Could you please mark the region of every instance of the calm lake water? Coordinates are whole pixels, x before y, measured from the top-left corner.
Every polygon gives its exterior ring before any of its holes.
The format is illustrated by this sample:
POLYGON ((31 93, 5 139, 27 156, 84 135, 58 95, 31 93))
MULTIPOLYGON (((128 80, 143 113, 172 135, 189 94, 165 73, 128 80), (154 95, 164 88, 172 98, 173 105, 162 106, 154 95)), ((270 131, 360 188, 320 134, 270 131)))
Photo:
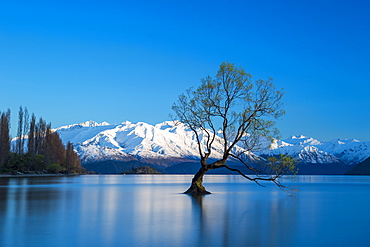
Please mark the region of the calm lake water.
POLYGON ((0 246, 234 246, 370 246, 370 177, 334 176, 299 176, 296 182, 286 182, 289 186, 298 185, 300 191, 296 197, 289 196, 272 184, 266 183, 267 187, 261 187, 238 176, 216 175, 206 175, 204 184, 213 194, 197 198, 182 194, 188 187, 192 176, 186 175, 88 175, 73 177, 0 178, 0 246))

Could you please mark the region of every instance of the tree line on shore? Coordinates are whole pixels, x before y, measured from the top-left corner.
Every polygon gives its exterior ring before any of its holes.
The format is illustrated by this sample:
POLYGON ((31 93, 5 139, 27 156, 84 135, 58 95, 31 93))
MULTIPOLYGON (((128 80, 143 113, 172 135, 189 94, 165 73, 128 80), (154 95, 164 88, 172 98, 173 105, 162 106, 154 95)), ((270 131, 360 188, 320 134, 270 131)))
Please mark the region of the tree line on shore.
POLYGON ((83 173, 84 169, 81 167, 81 163, 78 155, 74 150, 72 143, 68 142, 65 147, 58 133, 51 129, 51 124, 46 122, 41 116, 38 121, 32 112, 31 118, 28 112, 28 109, 21 106, 18 113, 18 120, 17 137, 11 140, 10 133, 10 110, 0 112, 0 173, 10 173, 19 172, 28 173, 46 171, 50 173, 64 173, 68 174, 75 173, 83 173))

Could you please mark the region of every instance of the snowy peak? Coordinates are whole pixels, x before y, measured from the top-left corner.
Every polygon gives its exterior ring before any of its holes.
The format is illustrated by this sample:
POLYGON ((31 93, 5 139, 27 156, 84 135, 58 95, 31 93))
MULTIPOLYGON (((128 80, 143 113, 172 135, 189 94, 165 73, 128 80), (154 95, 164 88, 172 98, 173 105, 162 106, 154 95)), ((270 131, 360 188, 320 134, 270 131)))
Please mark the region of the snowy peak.
POLYGON ((292 135, 291 138, 292 139, 306 139, 309 138, 303 135, 297 136, 292 135))
POLYGON ((298 157, 302 160, 303 160, 308 163, 312 163, 315 164, 319 163, 323 164, 338 163, 342 162, 339 159, 332 155, 326 152, 319 150, 317 147, 313 146, 306 146, 299 152, 298 157))
POLYGON ((285 142, 286 141, 282 141, 280 140, 274 139, 272 143, 270 145, 266 144, 268 145, 268 149, 272 150, 277 149, 282 147, 293 146, 294 146, 293 144, 285 142))
POLYGON ((88 121, 81 123, 77 124, 73 124, 60 127, 55 129, 55 131, 59 132, 66 131, 64 130, 70 131, 72 129, 80 129, 86 127, 84 128, 89 128, 99 126, 106 126, 110 125, 109 123, 105 122, 100 123, 100 124, 94 121, 88 121))
POLYGON ((313 138, 308 137, 301 135, 299 136, 291 136, 290 138, 283 140, 285 142, 294 145, 320 145, 323 143, 313 138))
POLYGON ((172 121, 166 121, 162 123, 160 123, 155 125, 155 129, 156 128, 163 130, 170 129, 180 124, 178 123, 180 122, 172 121))
POLYGON ((82 143, 92 138, 101 132, 111 128, 116 125, 110 125, 109 123, 105 122, 99 124, 99 123, 92 121, 88 121, 83 123, 64 126, 55 129, 55 132, 56 130, 65 144, 69 141, 74 144, 81 143, 82 143))
POLYGON ((110 125, 109 123, 105 122, 100 123, 100 124, 94 121, 90 120, 91 121, 87 121, 83 123, 78 124, 83 127, 90 127, 103 126, 110 125))

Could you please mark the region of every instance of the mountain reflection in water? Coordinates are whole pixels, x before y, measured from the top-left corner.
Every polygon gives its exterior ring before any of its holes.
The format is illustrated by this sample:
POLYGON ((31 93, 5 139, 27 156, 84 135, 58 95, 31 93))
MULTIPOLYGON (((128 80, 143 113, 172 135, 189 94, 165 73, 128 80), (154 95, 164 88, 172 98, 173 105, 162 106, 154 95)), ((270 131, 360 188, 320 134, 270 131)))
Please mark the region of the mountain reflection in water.
POLYGON ((330 176, 301 176, 294 184, 299 186, 300 191, 296 197, 292 197, 279 190, 275 185, 266 183, 267 187, 260 187, 237 176, 217 175, 208 175, 205 179, 205 187, 214 194, 203 196, 191 196, 182 194, 188 187, 192 177, 187 175, 133 175, 127 176, 109 175, 74 177, 0 178, 0 246, 350 246, 363 246, 368 244, 370 214, 366 213, 370 205, 370 177, 330 176))

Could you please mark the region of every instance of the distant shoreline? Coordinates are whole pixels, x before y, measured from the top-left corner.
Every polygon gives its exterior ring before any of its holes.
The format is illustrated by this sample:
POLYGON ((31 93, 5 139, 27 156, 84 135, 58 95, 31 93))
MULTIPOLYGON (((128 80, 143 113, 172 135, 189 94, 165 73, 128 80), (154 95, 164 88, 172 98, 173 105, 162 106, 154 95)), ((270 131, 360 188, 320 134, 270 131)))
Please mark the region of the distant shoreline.
POLYGON ((54 177, 71 176, 76 176, 76 175, 56 174, 19 174, 15 175, 7 174, 0 174, 0 178, 18 178, 35 177, 54 177))

